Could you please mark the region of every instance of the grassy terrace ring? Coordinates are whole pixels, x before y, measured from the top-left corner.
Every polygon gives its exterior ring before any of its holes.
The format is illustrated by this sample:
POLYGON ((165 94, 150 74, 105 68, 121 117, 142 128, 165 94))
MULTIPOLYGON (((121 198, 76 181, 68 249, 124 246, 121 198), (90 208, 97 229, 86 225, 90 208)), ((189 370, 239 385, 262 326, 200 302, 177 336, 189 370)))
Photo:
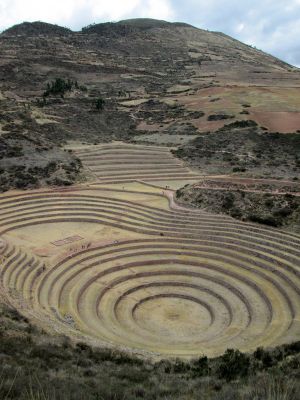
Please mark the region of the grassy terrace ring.
MULTIPOLYGON (((43 325, 77 339, 84 338, 93 342, 166 357, 192 357, 203 354, 211 356, 221 354, 229 347, 249 351, 261 346, 270 346, 292 341, 300 335, 300 236, 262 226, 239 222, 227 217, 176 206, 172 200, 172 191, 155 186, 157 176, 152 176, 154 183, 149 184, 133 181, 124 183, 121 176, 126 173, 125 164, 120 166, 120 174, 113 178, 122 182, 105 185, 101 179, 92 185, 63 190, 42 190, 6 193, 0 197, 0 235, 1 285, 10 301, 43 325)), ((134 152, 126 145, 122 150, 130 159, 134 152)), ((177 177, 166 181, 167 186, 177 185, 177 177)), ((160 161, 170 161, 162 149, 160 161)))

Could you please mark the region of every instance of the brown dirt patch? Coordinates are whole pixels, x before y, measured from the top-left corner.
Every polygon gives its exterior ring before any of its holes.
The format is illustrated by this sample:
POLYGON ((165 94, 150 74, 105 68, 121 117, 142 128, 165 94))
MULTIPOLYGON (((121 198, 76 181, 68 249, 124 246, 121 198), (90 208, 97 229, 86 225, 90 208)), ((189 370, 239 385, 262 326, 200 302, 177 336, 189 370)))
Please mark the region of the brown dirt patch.
POLYGON ((270 112, 258 111, 254 111, 250 113, 251 119, 255 120, 259 125, 264 126, 270 130, 270 131, 274 131, 282 133, 291 133, 300 130, 300 112, 270 112))

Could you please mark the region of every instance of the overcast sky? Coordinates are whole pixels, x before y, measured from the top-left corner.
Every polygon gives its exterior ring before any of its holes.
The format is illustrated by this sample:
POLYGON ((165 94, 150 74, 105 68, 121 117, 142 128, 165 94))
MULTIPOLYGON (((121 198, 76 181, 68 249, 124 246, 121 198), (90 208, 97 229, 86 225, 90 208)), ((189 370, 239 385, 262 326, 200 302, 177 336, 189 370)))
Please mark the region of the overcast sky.
POLYGON ((15 24, 25 21, 34 21, 39 20, 69 27, 74 30, 79 30, 84 26, 94 22, 113 21, 127 18, 148 17, 189 23, 200 28, 224 32, 248 44, 253 45, 278 57, 294 65, 300 66, 300 0, 0 0, 0 27, 1 31, 15 24))

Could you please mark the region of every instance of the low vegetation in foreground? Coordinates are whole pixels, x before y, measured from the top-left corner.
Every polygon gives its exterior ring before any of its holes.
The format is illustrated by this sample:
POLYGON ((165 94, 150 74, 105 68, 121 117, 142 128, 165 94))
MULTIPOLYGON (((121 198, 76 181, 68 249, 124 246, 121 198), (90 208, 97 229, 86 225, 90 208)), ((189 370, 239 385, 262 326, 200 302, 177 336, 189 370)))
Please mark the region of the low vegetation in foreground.
POLYGON ((53 337, 35 327, 14 309, 2 304, 0 310, 0 398, 8 400, 18 399, 23 400, 66 400, 109 399, 113 400, 134 399, 176 399, 255 400, 299 400, 300 380, 300 342, 284 345, 271 350, 259 348, 252 354, 244 354, 237 350, 228 349, 222 357, 210 359, 203 356, 191 361, 167 360, 152 362, 118 351, 91 347, 83 343, 72 344, 66 337, 53 337))

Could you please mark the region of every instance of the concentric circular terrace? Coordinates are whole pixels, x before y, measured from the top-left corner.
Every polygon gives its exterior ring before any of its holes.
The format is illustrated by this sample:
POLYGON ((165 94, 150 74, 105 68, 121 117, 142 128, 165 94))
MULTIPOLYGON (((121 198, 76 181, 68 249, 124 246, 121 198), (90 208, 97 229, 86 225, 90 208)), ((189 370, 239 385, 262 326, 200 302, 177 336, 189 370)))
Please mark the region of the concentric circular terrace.
MULTIPOLYGON (((122 183, 109 185, 96 180, 92 186, 58 191, 43 190, 2 195, 0 200, 1 252, 1 282, 9 300, 46 325, 77 338, 84 338, 109 345, 168 356, 192 357, 200 354, 219 355, 229 347, 252 350, 259 346, 269 346, 293 340, 300 335, 300 236, 251 224, 237 222, 230 218, 178 207, 171 199, 171 191, 137 183, 136 177, 126 176, 125 163, 121 169, 122 173, 113 179, 122 183)), ((182 175, 168 179, 156 172, 152 178, 170 183, 182 179, 182 175)), ((132 151, 125 145, 123 150, 134 163, 132 151)), ((161 162, 167 160, 162 150, 161 162)), ((149 182, 152 177, 146 174, 149 182)))

